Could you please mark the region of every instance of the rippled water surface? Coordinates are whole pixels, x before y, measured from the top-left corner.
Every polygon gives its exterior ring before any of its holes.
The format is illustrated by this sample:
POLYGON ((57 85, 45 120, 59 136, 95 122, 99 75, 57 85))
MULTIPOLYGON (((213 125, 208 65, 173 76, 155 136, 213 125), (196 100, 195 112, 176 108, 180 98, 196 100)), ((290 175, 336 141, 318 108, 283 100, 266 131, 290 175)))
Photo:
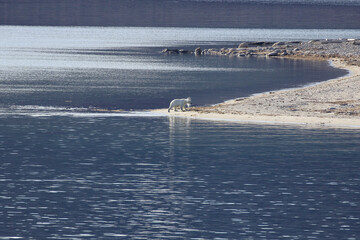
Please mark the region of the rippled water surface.
POLYGON ((166 107, 172 98, 191 96, 195 105, 213 104, 233 98, 279 89, 297 87, 345 75, 347 71, 334 68, 324 61, 301 61, 259 58, 197 57, 190 55, 165 56, 158 52, 164 47, 181 48, 235 46, 242 40, 291 40, 300 36, 304 39, 339 35, 359 36, 359 31, 331 30, 293 30, 286 32, 280 30, 153 28, 24 27, 0 26, 0 239, 335 239, 359 239, 360 212, 358 202, 360 195, 360 130, 312 129, 301 126, 266 126, 200 121, 169 117, 144 111, 140 109, 166 107))
POLYGON ((126 239, 291 239, 358 239, 360 219, 359 209, 360 187, 360 176, 358 170, 360 166, 360 132, 351 130, 294 128, 288 127, 255 126, 238 124, 206 122, 176 118, 156 117, 96 117, 86 114, 76 117, 1 117, 0 149, 2 157, 0 168, 1 236, 23 239, 112 239, 122 237, 126 239))

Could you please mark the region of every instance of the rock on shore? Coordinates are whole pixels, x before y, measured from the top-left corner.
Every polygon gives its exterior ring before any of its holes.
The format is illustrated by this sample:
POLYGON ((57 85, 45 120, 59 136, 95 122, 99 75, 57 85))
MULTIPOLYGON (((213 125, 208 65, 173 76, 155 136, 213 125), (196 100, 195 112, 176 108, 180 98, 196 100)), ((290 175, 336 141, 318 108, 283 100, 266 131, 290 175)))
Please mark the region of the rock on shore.
POLYGON ((193 54, 197 56, 210 55, 236 57, 247 57, 251 56, 266 57, 280 57, 301 58, 324 59, 333 58, 335 57, 344 59, 349 64, 360 66, 360 39, 325 39, 323 40, 299 41, 277 42, 258 41, 256 42, 243 42, 238 45, 239 46, 234 48, 208 49, 202 49, 199 47, 193 50, 173 49, 164 49, 161 53, 168 54, 193 54))
POLYGON ((200 47, 199 47, 195 49, 194 53, 197 57, 198 56, 202 54, 202 51, 200 47))

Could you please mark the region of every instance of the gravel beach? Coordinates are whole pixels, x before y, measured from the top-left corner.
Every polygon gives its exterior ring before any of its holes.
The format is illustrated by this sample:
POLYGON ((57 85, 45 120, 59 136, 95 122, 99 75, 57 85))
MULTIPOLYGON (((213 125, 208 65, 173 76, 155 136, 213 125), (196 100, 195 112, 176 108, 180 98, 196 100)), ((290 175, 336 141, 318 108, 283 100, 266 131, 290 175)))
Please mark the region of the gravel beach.
MULTIPOLYGON (((341 78, 329 80, 328 81, 297 89, 284 90, 260 94, 251 97, 231 100, 214 106, 206 107, 194 107, 185 112, 171 112, 170 115, 205 119, 235 121, 257 123, 280 124, 300 124, 312 126, 320 126, 354 128, 360 128, 360 41, 352 39, 344 39, 340 40, 314 40, 307 42, 290 42, 268 43, 259 42, 247 43, 241 43, 238 48, 214 50, 214 49, 198 51, 196 54, 207 55, 223 55, 232 57, 257 56, 289 58, 296 58, 328 60, 336 67, 349 70, 349 74, 341 78)), ((167 113, 166 109, 153 110, 156 112, 167 113)))

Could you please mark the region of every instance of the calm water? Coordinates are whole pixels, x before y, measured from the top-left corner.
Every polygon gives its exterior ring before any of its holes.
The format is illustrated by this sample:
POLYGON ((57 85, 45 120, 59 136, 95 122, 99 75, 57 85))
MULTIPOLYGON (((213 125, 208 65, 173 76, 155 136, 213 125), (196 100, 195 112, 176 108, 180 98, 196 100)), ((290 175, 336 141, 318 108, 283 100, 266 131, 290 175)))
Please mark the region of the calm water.
POLYGON ((338 29, 359 29, 360 15, 360 0, 354 0, 179 0, 175 1, 171 0, 82 0, 0 0, 0 25, 72 26, 122 26, 153 27, 215 27, 248 28, 297 29, 301 28, 312 29, 325 29, 329 28, 338 29))
MULTIPOLYGON (((3 33, 0 37, 0 78, 0 108, 7 112, 13 109, 25 108, 54 107, 120 109, 144 109, 168 107, 168 103, 174 98, 192 97, 195 105, 214 104, 230 99, 267 91, 302 86, 308 84, 342 76, 347 72, 330 67, 327 62, 257 58, 232 58, 181 56, 168 56, 160 54, 160 50, 166 46, 193 49, 197 46, 208 47, 235 46, 244 39, 264 38, 269 40, 282 39, 290 40, 290 33, 276 30, 255 30, 248 29, 234 31, 230 29, 148 28, 114 28, 54 27, 23 27, 5 26, 0 28, 3 33)), ((345 33, 341 30, 298 30, 291 30, 296 35, 310 39, 316 36, 341 35, 345 33)), ((346 33, 349 37, 360 36, 360 30, 353 30, 346 33)))
POLYGON ((360 130, 310 129, 300 126, 282 127, 196 121, 151 114, 140 109, 166 107, 171 98, 191 96, 196 105, 209 104, 264 91, 295 87, 344 75, 346 71, 334 69, 325 62, 297 61, 254 58, 234 58, 179 56, 163 56, 159 52, 163 47, 236 46, 241 40, 271 40, 308 39, 331 36, 359 37, 359 30, 293 30, 285 32, 280 30, 227 29, 149 28, 36 27, 0 26, 0 239, 243 239, 358 239, 360 218, 359 205, 360 130), (124 112, 110 111, 116 109, 137 110, 124 112))

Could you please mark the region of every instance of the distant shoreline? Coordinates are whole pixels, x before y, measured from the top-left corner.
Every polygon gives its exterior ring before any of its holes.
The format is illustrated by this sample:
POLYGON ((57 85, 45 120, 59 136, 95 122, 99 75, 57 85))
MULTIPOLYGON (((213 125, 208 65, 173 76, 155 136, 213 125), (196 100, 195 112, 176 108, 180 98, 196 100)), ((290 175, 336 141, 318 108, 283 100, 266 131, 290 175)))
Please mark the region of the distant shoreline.
MULTIPOLYGON (((336 68, 346 69, 351 73, 343 77, 296 89, 283 90, 267 93, 259 94, 245 98, 235 99, 209 107, 194 107, 185 112, 170 112, 169 116, 187 117, 191 118, 221 121, 231 121, 245 123, 268 124, 293 124, 316 127, 360 128, 360 41, 353 39, 347 40, 316 40, 305 42, 298 42, 289 44, 280 42, 266 45, 252 45, 248 43, 240 44, 239 48, 213 50, 201 50, 200 54, 196 51, 192 52, 197 55, 212 55, 235 57, 258 56, 285 58, 320 60, 330 60, 336 68)), ((152 112, 167 113, 167 109, 159 109, 152 112)))

